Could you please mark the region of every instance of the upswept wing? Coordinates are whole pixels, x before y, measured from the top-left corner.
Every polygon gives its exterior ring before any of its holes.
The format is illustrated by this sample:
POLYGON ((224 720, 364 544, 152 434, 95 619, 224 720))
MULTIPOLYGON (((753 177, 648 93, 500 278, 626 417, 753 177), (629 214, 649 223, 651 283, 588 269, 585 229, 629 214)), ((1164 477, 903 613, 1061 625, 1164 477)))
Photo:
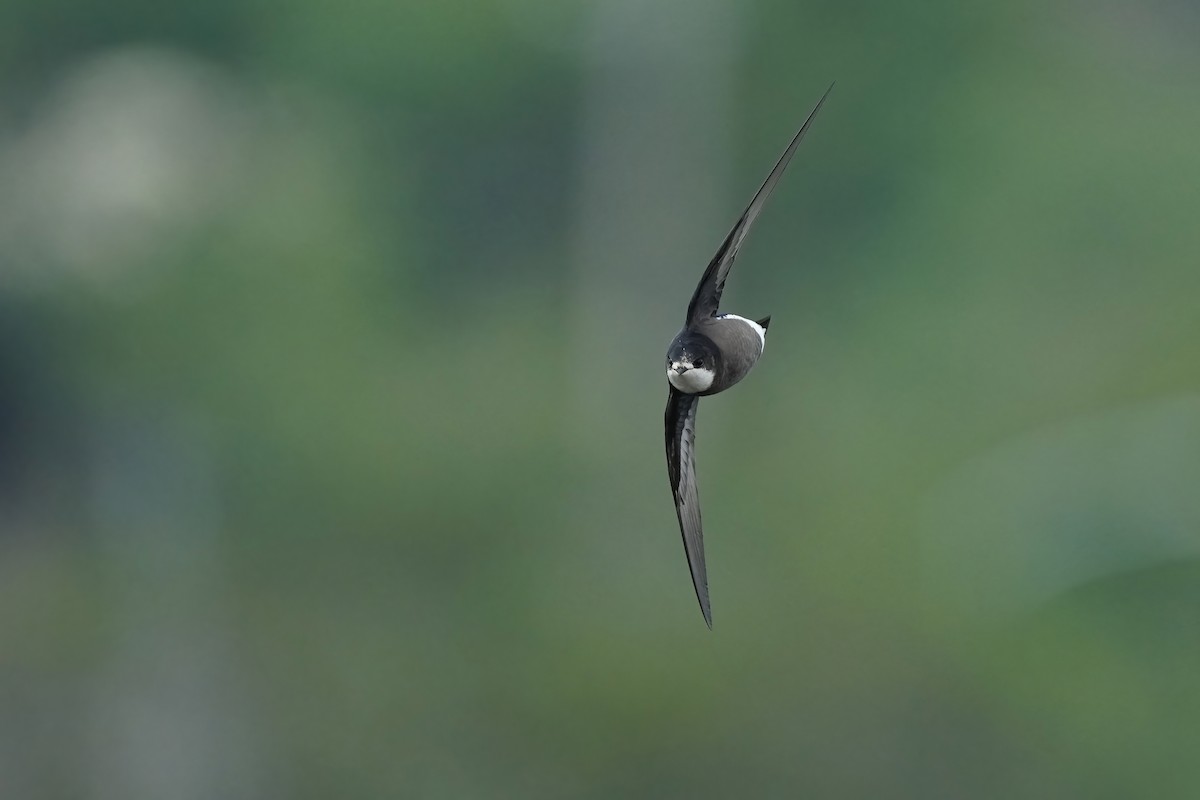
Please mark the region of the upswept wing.
POLYGON ((696 289, 688 308, 687 321, 688 326, 700 319, 716 315, 726 279, 740 246, 791 159, 813 120, 833 88, 831 84, 809 115, 741 217, 730 231, 705 271, 696 289))

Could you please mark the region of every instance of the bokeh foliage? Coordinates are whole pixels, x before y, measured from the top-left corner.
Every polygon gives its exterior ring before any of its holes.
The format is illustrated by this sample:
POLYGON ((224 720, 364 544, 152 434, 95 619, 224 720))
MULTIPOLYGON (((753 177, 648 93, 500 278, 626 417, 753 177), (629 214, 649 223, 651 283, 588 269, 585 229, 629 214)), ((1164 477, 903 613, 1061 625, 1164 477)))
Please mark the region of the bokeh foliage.
POLYGON ((0 12, 0 783, 12 797, 1192 797, 1200 789, 1197 621, 1200 617, 1200 229, 1197 225, 1200 15, 1180 3, 923 4, 602 2, 78 4, 9 0, 0 12), (716 630, 704 629, 689 586, 662 463, 660 359, 707 258, 802 116, 834 77, 839 84, 739 259, 725 299, 731 311, 774 315, 769 352, 751 380, 701 407, 698 444, 716 630))

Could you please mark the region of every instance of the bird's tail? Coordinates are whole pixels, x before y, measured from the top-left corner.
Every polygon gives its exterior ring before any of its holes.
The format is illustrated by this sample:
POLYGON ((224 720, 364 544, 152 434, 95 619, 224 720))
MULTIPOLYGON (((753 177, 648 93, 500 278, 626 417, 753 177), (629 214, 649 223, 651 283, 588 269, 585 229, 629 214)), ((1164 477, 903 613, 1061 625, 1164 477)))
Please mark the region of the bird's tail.
POLYGON ((759 320, 756 320, 757 324, 761 326, 764 330, 768 329, 771 320, 771 316, 769 315, 759 320))

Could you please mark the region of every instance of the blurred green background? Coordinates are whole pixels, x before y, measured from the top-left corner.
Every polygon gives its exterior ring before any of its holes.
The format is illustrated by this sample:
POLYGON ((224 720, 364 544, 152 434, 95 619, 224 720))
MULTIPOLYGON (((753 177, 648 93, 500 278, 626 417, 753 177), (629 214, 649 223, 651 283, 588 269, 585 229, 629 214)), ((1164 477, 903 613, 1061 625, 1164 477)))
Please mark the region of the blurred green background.
POLYGON ((201 3, 6 1, 0 8, 0 794, 7 798, 631 798, 712 797, 1111 798, 1200 796, 1200 52, 1200 10, 1182 2, 836 3, 754 0, 201 3), (724 299, 730 312, 774 316, 766 359, 738 390, 702 403, 697 443, 716 628, 705 629, 688 578, 662 457, 663 357, 706 262, 822 90, 838 84, 741 254, 724 299))

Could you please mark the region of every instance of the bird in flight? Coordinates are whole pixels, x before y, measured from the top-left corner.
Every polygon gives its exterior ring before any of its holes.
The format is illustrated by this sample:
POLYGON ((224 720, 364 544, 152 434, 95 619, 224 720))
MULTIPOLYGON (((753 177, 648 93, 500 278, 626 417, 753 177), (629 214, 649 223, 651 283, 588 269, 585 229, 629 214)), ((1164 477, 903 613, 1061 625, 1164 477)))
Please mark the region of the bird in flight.
POLYGON ((669 478, 695 592, 708 627, 712 626, 694 456, 694 434, 699 397, 723 392, 746 376, 763 353, 770 316, 755 320, 717 311, 723 288, 739 248, 833 86, 832 84, 814 107, 746 209, 722 243, 703 274, 688 307, 685 325, 668 347, 665 370, 670 387, 665 413, 665 439, 669 478))

